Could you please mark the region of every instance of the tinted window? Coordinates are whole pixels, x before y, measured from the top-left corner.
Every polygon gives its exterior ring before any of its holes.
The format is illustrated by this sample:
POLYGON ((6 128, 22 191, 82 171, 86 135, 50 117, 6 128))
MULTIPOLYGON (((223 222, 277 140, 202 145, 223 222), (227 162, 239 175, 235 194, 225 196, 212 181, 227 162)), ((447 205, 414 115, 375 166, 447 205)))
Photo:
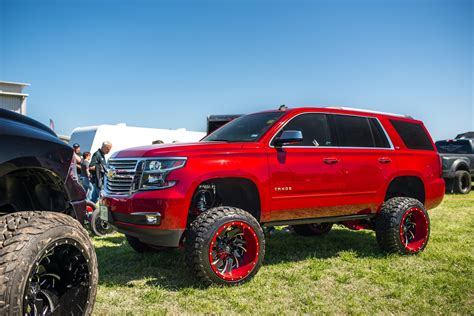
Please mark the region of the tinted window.
MULTIPOLYGON (((364 117, 351 116, 345 115, 334 115, 334 122, 337 130, 339 142, 339 146, 344 147, 376 147, 373 133, 371 128, 371 124, 368 118, 364 117)), ((378 136, 378 142, 383 144, 383 139, 380 138, 382 137, 375 127, 375 132, 378 136)))
POLYGON ((452 141, 440 141, 436 142, 436 146, 438 150, 439 153, 444 153, 463 154, 471 154, 473 153, 471 145, 469 141, 460 141, 454 140, 452 141))
POLYGON ((410 149, 429 150, 433 150, 433 147, 429 138, 425 131, 421 125, 417 123, 395 120, 389 120, 394 127, 402 139, 406 147, 410 149))
POLYGON ((231 121, 209 135, 205 137, 202 141, 215 141, 238 142, 250 142, 258 140, 285 112, 261 112, 263 113, 258 113, 242 116, 231 121))
POLYGON ((329 123, 328 125, 327 115, 323 114, 315 113, 308 113, 297 116, 284 126, 284 128, 278 133, 276 137, 278 137, 286 130, 297 130, 302 132, 303 136, 303 142, 301 143, 285 145, 286 146, 335 146, 330 130, 329 123))
POLYGON ((390 145, 386 135, 380 124, 377 119, 374 118, 370 118, 369 121, 374 140, 375 146, 375 147, 382 148, 390 148, 390 145))

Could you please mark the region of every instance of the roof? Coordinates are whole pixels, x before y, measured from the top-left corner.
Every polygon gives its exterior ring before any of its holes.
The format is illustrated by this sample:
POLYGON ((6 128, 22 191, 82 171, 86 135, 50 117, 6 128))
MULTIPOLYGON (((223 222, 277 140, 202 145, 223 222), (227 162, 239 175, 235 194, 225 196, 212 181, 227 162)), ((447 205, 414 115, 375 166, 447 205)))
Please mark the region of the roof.
POLYGON ((474 131, 469 131, 471 132, 467 132, 459 134, 454 138, 458 139, 474 139, 474 131))

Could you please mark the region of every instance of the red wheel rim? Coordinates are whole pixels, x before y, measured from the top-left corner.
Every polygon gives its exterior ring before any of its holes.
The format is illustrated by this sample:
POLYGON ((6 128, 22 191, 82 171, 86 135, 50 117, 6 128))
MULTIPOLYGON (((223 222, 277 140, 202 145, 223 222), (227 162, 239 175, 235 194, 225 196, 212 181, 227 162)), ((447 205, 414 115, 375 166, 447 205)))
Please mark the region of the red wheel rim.
POLYGON ((244 222, 238 221, 227 223, 220 227, 214 235, 210 245, 209 254, 210 265, 218 277, 227 281, 236 281, 247 277, 254 269, 259 257, 259 242, 254 229, 244 222))
POLYGON ((418 251, 425 245, 428 238, 428 234, 429 226, 428 219, 424 212, 419 208, 410 208, 404 215, 401 222, 400 227, 400 235, 401 241, 406 250, 410 252, 414 252, 418 251))

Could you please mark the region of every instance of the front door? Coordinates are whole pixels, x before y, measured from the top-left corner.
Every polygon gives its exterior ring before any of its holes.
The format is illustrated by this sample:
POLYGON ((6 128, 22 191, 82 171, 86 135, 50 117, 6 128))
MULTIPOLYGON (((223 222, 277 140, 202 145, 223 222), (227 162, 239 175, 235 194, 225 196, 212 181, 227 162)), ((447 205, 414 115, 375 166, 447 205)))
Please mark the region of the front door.
POLYGON ((318 113, 304 113, 293 118, 278 132, 274 138, 279 137, 284 130, 297 130, 303 133, 303 142, 279 147, 275 147, 272 141, 268 150, 269 169, 270 173, 271 221, 278 221, 339 215, 336 207, 342 203, 342 167, 340 150, 335 145, 335 136, 332 131, 326 114, 318 113))

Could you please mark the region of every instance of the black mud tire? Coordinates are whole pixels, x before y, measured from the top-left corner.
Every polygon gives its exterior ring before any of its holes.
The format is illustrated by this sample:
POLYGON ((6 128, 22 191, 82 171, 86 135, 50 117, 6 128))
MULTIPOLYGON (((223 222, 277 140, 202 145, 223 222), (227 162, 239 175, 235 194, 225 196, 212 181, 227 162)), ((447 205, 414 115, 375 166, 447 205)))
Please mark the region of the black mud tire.
POLYGON ((264 259, 265 251, 265 239, 263 231, 257 220, 249 213, 241 209, 232 207, 220 206, 208 210, 200 214, 191 224, 187 232, 185 244, 185 255, 186 263, 191 273, 198 279, 200 283, 206 286, 212 285, 231 286, 239 285, 248 281, 253 278, 260 268, 264 259), (258 258, 255 263, 253 270, 243 278, 231 281, 222 279, 213 271, 209 257, 209 252, 212 239, 219 229, 225 225, 235 221, 243 222, 249 226, 254 232, 259 245, 257 249, 258 258))
POLYGON ((102 237, 115 232, 115 229, 108 223, 104 221, 100 218, 100 211, 97 207, 92 213, 90 224, 91 231, 92 231, 94 235, 101 237, 102 237))
POLYGON ((292 226, 296 234, 307 237, 315 236, 319 236, 327 234, 331 231, 333 224, 334 223, 322 223, 318 224, 310 224, 294 225, 292 226))
POLYGON ((471 176, 469 172, 464 170, 459 170, 455 172, 454 185, 454 189, 455 193, 462 194, 468 194, 471 190, 472 185, 472 181, 471 176))
POLYGON ((422 203, 416 199, 404 197, 395 197, 384 202, 381 210, 375 220, 375 225, 376 239, 379 246, 385 253, 395 253, 403 255, 414 254, 418 253, 424 250, 428 243, 430 232, 430 221, 428 213, 422 203), (415 208, 424 214, 427 226, 425 234, 426 241, 424 243, 419 249, 413 250, 408 249, 405 246, 401 237, 401 225, 406 213, 415 208))
MULTIPOLYGON (((78 221, 64 214, 49 212, 37 212, 29 211, 14 213, 0 217, 0 315, 23 315, 27 314, 24 307, 27 302, 25 297, 26 287, 30 288, 30 278, 35 272, 34 268, 47 257, 49 262, 53 256, 48 257, 48 253, 56 251, 60 247, 68 247, 77 253, 86 269, 82 276, 89 274, 87 283, 80 283, 83 292, 82 301, 83 315, 91 315, 93 310, 97 288, 98 278, 98 265, 95 251, 87 232, 78 221)), ((56 307, 59 314, 78 314, 77 310, 70 309, 75 303, 71 296, 71 292, 66 292, 56 307)), ((68 271, 65 265, 62 271, 68 271)), ((72 261, 67 264, 68 268, 72 261)))

